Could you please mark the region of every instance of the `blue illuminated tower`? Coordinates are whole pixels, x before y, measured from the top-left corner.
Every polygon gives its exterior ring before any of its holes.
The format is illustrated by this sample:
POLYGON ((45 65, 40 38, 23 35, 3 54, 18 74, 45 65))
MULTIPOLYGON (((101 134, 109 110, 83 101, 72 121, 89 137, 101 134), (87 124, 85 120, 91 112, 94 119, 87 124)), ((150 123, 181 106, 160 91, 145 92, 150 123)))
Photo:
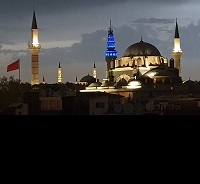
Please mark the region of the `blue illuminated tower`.
POLYGON ((107 49, 105 55, 105 59, 107 63, 107 72, 109 72, 109 70, 115 68, 115 59, 116 59, 118 55, 116 50, 115 49, 115 40, 113 32, 111 25, 111 19, 110 22, 110 26, 108 32, 107 45, 107 49))

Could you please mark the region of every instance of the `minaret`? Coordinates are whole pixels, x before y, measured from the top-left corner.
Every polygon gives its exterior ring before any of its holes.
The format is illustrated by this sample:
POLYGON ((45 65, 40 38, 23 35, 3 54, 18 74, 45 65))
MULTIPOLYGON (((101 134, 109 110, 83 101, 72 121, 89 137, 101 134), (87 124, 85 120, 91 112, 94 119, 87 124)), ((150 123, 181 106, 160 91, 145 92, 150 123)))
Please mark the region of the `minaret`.
POLYGON ((38 56, 41 50, 41 45, 40 45, 38 40, 39 40, 37 24, 36 18, 35 11, 33 12, 32 29, 32 42, 29 46, 29 49, 31 53, 31 68, 32 72, 31 75, 32 73, 31 80, 31 85, 38 85, 39 83, 39 58, 38 56))
POLYGON ((60 64, 60 63, 59 61, 58 74, 58 83, 61 84, 62 82, 62 72, 60 64))
POLYGON ((106 78, 110 78, 111 77, 109 73, 110 69, 116 68, 115 67, 115 59, 117 58, 117 54, 118 55, 116 50, 115 49, 115 41, 113 32, 111 23, 111 19, 110 21, 110 26, 108 30, 107 46, 107 49, 105 55, 105 59, 107 63, 107 72, 106 76, 107 74, 106 78))
POLYGON ((181 43, 180 45, 180 39, 177 20, 176 18, 175 36, 174 37, 174 48, 172 54, 173 55, 175 68, 177 68, 179 71, 179 75, 181 75, 181 65, 180 61, 182 54, 181 45, 180 47, 181 43))
POLYGON ((97 72, 96 67, 94 62, 93 72, 93 76, 97 81, 97 72))
POLYGON ((44 77, 43 75, 43 80, 42 84, 46 84, 44 77))

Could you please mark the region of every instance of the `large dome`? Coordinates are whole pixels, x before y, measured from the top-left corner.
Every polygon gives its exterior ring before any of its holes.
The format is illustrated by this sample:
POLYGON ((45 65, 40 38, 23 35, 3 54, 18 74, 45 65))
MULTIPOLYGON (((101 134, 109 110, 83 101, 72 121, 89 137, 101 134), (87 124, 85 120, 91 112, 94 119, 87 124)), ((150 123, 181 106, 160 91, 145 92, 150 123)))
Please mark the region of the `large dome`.
POLYGON ((141 39, 141 41, 132 45, 127 48, 124 54, 124 57, 128 57, 143 56, 161 56, 161 55, 159 51, 154 45, 144 42, 141 39))

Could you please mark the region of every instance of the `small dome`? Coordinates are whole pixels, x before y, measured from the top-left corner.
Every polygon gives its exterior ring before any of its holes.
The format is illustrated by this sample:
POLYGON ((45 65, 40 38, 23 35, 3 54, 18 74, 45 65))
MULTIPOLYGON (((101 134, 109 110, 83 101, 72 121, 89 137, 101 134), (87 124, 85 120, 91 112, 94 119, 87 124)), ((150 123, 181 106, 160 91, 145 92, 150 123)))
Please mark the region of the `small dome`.
POLYGON ((120 87, 125 86, 129 83, 123 78, 122 79, 117 82, 116 82, 114 86, 116 87, 120 87))
POLYGON ((92 75, 91 77, 88 73, 88 75, 83 77, 80 81, 81 82, 87 82, 90 86, 91 83, 95 83, 96 81, 96 80, 92 75))
POLYGON ((135 80, 130 82, 129 81, 128 86, 136 85, 134 86, 141 86, 143 84, 139 81, 135 80))
POLYGON ((190 93, 190 94, 194 93, 195 94, 199 94, 200 92, 200 86, 198 82, 197 81, 193 81, 189 79, 189 80, 186 81, 182 83, 182 91, 183 89, 185 93, 190 93))
POLYGON ((183 86, 186 87, 195 87, 193 88, 198 87, 200 87, 200 85, 196 82, 189 79, 190 80, 188 80, 184 82, 183 81, 183 86))
POLYGON ((96 83, 92 83, 88 86, 91 87, 100 87, 101 85, 101 83, 99 82, 94 82, 96 83))
POLYGON ((141 76, 140 78, 150 78, 159 77, 163 77, 168 78, 168 77, 172 78, 176 78, 179 76, 175 75, 175 73, 169 70, 164 69, 166 68, 159 67, 155 67, 157 68, 154 68, 150 70, 141 76))
POLYGON ((124 54, 124 57, 128 57, 143 56, 161 56, 161 55, 158 49, 153 45, 149 43, 143 42, 141 39, 141 41, 132 45, 127 48, 124 54))

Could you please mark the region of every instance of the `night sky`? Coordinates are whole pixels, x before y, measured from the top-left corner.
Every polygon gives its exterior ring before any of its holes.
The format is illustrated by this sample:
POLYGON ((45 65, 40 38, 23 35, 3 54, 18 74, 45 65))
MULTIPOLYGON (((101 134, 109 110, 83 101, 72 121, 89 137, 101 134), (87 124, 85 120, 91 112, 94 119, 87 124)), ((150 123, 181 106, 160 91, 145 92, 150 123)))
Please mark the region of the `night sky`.
POLYGON ((93 66, 95 61, 97 69, 97 76, 101 81, 105 76, 106 66, 105 57, 105 53, 107 45, 107 35, 110 19, 112 22, 116 44, 116 49, 118 52, 118 57, 122 57, 126 49, 132 44, 140 41, 142 35, 144 41, 152 44, 157 47, 161 55, 170 59, 172 57, 173 43, 176 17, 178 21, 181 43, 181 47, 183 54, 181 59, 182 71, 182 80, 200 80, 200 13, 199 9, 200 5, 200 1, 196 0, 123 0, 61 0, 0 0, 0 78, 12 76, 18 79, 18 70, 10 72, 6 72, 7 66, 19 58, 21 62, 20 73, 22 82, 31 82, 31 55, 28 49, 28 45, 31 41, 31 29, 33 9, 35 9, 39 33, 39 42, 42 46, 42 50, 39 56, 39 67, 40 83, 44 75, 46 83, 57 83, 57 70, 60 61, 63 75, 63 82, 75 82, 76 76, 79 80, 84 76, 88 74, 92 75, 93 66))

